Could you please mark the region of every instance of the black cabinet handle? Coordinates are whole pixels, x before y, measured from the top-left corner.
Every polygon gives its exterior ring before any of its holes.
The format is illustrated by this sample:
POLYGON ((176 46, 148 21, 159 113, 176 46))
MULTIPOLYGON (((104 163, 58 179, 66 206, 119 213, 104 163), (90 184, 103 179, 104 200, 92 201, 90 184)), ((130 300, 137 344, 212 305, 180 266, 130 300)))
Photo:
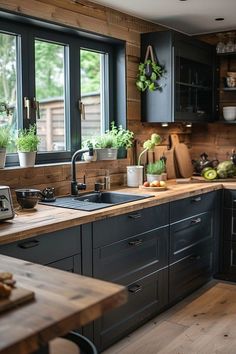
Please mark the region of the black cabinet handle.
POLYGON ((135 285, 132 285, 128 287, 128 291, 133 294, 135 294, 143 290, 143 287, 142 286, 138 284, 133 284, 135 285))
POLYGON ((189 261, 194 261, 202 259, 201 258, 201 256, 199 255, 194 255, 189 258, 191 260, 189 261))
POLYGON ((143 242, 143 240, 141 239, 136 239, 138 240, 134 240, 127 243, 131 246, 140 246, 143 242))
POLYGON ((32 241, 28 241, 18 244, 18 248, 19 247, 23 249, 27 249, 35 247, 39 245, 39 241, 37 240, 30 240, 32 241))
POLYGON ((201 223, 202 219, 201 221, 201 218, 199 218, 191 220, 191 224, 195 225, 196 224, 201 223))
POLYGON ((141 214, 139 213, 135 213, 137 214, 131 214, 127 216, 132 219, 137 219, 141 218, 141 214))
POLYGON ((193 202, 200 202, 202 199, 200 196, 199 197, 193 198, 190 200, 193 202))

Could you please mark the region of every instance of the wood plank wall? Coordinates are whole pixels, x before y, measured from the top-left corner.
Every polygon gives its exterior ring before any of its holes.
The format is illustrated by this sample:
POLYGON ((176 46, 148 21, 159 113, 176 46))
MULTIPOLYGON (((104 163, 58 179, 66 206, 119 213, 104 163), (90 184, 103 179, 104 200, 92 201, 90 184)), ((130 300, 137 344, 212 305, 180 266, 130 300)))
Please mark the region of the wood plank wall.
MULTIPOLYGON (((151 23, 85 0, 0 0, 0 9, 7 10, 49 21, 87 30, 125 40, 126 44, 127 80, 127 111, 128 127, 135 132, 137 142, 137 146, 141 146, 143 141, 147 139, 151 133, 156 132, 162 136, 164 145, 169 145, 169 141, 168 137, 170 132, 180 133, 180 140, 185 142, 190 146, 193 157, 198 156, 201 151, 206 150, 211 156, 216 155, 216 150, 221 149, 224 153, 217 155, 222 158, 226 152, 233 146, 236 139, 236 125, 229 127, 222 124, 218 128, 218 124, 193 127, 192 135, 190 136, 191 131, 180 124, 174 124, 169 128, 162 128, 157 124, 145 124, 141 123, 141 112, 140 107, 141 99, 140 94, 136 89, 135 84, 135 80, 137 72, 137 67, 140 60, 140 33, 163 30, 163 27, 151 23)), ((36 182, 35 186, 48 184, 47 174, 53 176, 61 186, 65 183, 63 170, 59 172, 57 167, 37 167, 34 171, 42 171, 40 183, 36 182)), ((12 175, 13 181, 20 180, 20 185, 24 187, 25 179, 21 177, 22 173, 20 169, 16 169, 12 175)), ((0 171, 0 183, 11 184, 11 180, 5 177, 5 172, 0 171)), ((216 42, 216 35, 202 37, 201 39, 212 42, 216 42)), ((37 172, 31 175, 33 179, 37 177, 37 172)), ((66 181, 70 179, 68 170, 66 181)), ((121 168, 125 171, 124 166, 122 161, 121 168)), ((63 193, 65 189, 57 187, 63 193)), ((14 181, 11 186, 16 186, 14 181)), ((98 171, 101 166, 97 165, 98 171)))

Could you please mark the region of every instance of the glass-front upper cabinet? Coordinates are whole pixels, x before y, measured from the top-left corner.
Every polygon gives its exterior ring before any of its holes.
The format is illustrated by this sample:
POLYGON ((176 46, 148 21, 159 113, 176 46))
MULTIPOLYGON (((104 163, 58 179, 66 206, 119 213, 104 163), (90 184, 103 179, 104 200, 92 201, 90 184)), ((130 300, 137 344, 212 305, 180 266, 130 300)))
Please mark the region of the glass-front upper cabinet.
POLYGON ((161 89, 142 93, 142 120, 146 122, 174 122, 178 121, 189 122, 213 121, 216 117, 215 112, 215 86, 214 82, 215 78, 215 51, 213 47, 207 44, 192 38, 173 31, 164 31, 162 32, 147 33, 142 35, 142 56, 144 56, 148 45, 152 45, 158 62, 163 67, 165 72, 160 81, 161 89))

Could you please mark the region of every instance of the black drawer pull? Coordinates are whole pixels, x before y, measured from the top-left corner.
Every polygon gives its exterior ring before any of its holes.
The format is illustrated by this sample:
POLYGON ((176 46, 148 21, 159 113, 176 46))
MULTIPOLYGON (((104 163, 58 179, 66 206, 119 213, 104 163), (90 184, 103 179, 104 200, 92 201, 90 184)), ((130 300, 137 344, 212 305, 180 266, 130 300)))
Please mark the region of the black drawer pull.
POLYGON ((195 224, 194 225, 196 224, 201 223, 202 220, 200 219, 202 218, 199 218, 191 220, 191 224, 195 224))
POLYGON ((141 214, 139 213, 135 213, 137 214, 131 214, 127 216, 132 219, 137 219, 141 218, 141 214))
POLYGON ((200 202, 202 199, 200 196, 199 197, 193 198, 190 200, 193 202, 200 202))
POLYGON ((28 241, 18 244, 18 248, 19 247, 23 249, 27 249, 35 247, 39 245, 39 241, 37 240, 30 240, 32 241, 28 241))
POLYGON ((138 284, 133 284, 135 285, 132 285, 128 287, 128 291, 133 294, 135 294, 143 290, 143 287, 142 286, 138 284))
POLYGON ((134 240, 127 243, 131 246, 140 246, 143 242, 143 240, 141 239, 137 239, 139 240, 134 240))
POLYGON ((199 255, 194 255, 190 257, 190 261, 200 260, 201 258, 201 256, 199 255))

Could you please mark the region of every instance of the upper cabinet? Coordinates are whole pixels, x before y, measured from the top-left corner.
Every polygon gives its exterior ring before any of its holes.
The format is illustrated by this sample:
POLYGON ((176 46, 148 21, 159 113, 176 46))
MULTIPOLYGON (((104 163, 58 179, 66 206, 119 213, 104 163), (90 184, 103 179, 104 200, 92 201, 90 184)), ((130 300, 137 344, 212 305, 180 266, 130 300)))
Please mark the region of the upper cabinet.
POLYGON ((212 46, 185 35, 172 31, 165 31, 142 34, 141 38, 142 56, 144 59, 147 46, 152 45, 159 64, 164 67, 165 73, 159 81, 162 87, 161 90, 149 91, 142 92, 142 121, 147 122, 172 122, 187 121, 196 122, 211 121, 215 119, 216 106, 214 98, 215 96, 215 48, 212 46))

